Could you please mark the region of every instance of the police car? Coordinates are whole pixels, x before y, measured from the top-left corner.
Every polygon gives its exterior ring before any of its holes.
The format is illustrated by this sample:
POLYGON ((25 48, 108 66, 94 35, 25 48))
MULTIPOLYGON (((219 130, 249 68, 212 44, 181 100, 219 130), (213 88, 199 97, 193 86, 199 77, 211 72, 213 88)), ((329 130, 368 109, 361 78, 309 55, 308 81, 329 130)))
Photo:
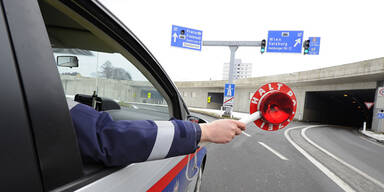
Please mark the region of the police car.
POLYGON ((207 150, 203 147, 193 154, 161 160, 132 164, 125 167, 105 167, 101 164, 83 163, 68 108, 67 98, 92 106, 99 111, 108 111, 115 120, 168 120, 172 118, 195 121, 200 123, 205 121, 191 116, 177 89, 157 61, 140 41, 111 13, 97 1, 83 0, 0 0, 0 85, 2 108, 0 112, 0 145, 2 153, 0 160, 1 172, 0 191, 194 191, 199 191, 207 150))

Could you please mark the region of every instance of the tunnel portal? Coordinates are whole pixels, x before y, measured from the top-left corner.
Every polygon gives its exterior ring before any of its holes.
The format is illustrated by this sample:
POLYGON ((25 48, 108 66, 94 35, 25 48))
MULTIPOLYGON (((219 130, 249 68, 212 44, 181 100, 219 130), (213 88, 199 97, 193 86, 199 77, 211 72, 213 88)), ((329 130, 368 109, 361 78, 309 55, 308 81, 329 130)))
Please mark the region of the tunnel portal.
POLYGON ((374 102, 375 89, 364 89, 362 90, 355 90, 333 91, 322 91, 306 92, 305 98, 305 102, 303 119, 304 121, 324 123, 327 124, 342 125, 356 127, 362 127, 364 121, 367 122, 367 128, 371 128, 373 106, 369 110, 364 102, 374 102))
POLYGON ((212 109, 221 109, 221 107, 223 104, 224 93, 220 93, 208 92, 208 97, 210 97, 209 101, 207 105, 207 108, 212 109))

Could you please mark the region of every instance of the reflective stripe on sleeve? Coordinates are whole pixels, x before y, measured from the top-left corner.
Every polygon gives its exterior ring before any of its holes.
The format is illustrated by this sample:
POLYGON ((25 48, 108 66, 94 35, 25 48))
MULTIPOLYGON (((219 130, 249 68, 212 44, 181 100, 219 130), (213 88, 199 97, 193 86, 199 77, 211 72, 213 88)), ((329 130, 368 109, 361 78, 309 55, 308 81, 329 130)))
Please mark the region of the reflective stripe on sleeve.
POLYGON ((166 157, 171 147, 173 140, 174 136, 175 128, 172 122, 170 121, 154 121, 158 128, 157 130, 157 134, 154 146, 147 160, 161 159, 166 157))

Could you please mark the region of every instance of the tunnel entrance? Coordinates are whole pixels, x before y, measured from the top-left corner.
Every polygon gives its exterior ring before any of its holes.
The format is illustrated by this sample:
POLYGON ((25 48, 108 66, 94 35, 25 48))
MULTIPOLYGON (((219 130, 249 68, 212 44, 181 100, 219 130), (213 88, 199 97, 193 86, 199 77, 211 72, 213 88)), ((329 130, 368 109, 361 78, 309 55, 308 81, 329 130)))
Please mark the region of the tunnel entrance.
POLYGON ((207 108, 210 109, 220 109, 223 104, 224 94, 225 93, 220 93, 208 92, 208 99, 210 96, 209 102, 207 104, 207 108))
POLYGON ((367 122, 367 128, 371 128, 373 108, 368 109, 364 102, 374 102, 375 89, 365 89, 363 90, 355 90, 333 91, 328 91, 306 92, 305 101, 303 120, 306 121, 323 123, 328 124, 342 125, 356 127, 362 127, 364 121, 367 122))

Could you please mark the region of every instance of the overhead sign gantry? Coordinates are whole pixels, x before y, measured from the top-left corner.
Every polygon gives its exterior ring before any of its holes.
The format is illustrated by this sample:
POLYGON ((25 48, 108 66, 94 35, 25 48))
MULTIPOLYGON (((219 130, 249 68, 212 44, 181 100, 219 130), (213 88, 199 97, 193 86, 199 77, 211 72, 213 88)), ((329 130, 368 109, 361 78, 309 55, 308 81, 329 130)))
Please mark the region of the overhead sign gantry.
POLYGON ((234 63, 236 51, 240 46, 253 47, 261 47, 260 51, 262 55, 264 52, 287 53, 301 53, 304 46, 304 55, 308 54, 311 55, 318 55, 320 46, 320 37, 312 37, 308 40, 303 41, 304 31, 276 31, 272 30, 268 31, 268 40, 254 41, 202 41, 202 32, 203 31, 174 25, 172 25, 171 42, 171 46, 201 51, 202 46, 224 46, 229 47, 230 51, 229 75, 228 82, 225 86, 225 91, 223 103, 224 113, 225 116, 231 116, 232 110, 234 103, 234 99, 235 85, 233 84, 234 72, 234 63), (230 96, 228 93, 229 90, 230 96))
MULTIPOLYGON (((224 99, 223 103, 224 113, 225 116, 231 116, 234 100, 234 94, 235 88, 233 82, 234 70, 234 66, 235 54, 237 50, 240 46, 255 47, 260 47, 261 45, 261 41, 203 41, 203 46, 225 46, 229 47, 230 51, 230 57, 229 72, 228 83, 228 87, 231 86, 231 96, 224 95, 224 99)), ((227 88, 224 93, 228 93, 227 88)))

